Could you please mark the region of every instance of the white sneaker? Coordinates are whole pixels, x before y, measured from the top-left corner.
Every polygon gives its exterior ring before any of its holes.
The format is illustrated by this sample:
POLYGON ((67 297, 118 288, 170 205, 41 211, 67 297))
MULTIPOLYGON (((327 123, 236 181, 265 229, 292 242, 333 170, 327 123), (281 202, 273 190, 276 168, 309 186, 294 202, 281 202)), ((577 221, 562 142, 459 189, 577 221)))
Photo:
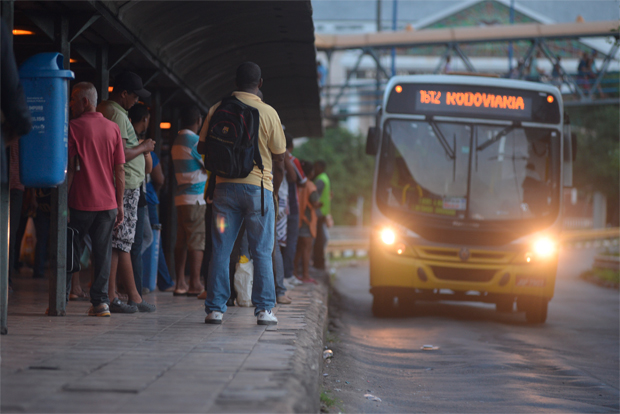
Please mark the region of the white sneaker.
POLYGON ((276 317, 271 311, 272 310, 263 310, 258 313, 257 318, 257 324, 260 325, 276 325, 278 321, 276 317))
POLYGON ((223 313, 218 311, 212 311, 206 316, 205 321, 206 324, 220 324, 222 323, 223 313))
POLYGON ((304 283, 296 277, 295 276, 291 276, 293 277, 285 278, 284 281, 289 283, 290 285, 294 287, 295 286, 301 285, 304 283))

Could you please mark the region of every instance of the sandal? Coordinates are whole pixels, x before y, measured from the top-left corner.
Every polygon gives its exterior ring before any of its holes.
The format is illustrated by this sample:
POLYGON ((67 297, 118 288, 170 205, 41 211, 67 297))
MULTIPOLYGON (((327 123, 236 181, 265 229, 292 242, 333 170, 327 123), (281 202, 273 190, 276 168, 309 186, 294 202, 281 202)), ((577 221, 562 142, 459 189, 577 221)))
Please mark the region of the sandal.
POLYGON ((69 296, 69 300, 72 301, 87 301, 90 299, 88 294, 86 292, 82 291, 79 293, 70 293, 69 296))
POLYGON ((173 292, 173 296, 187 296, 188 293, 187 290, 174 290, 173 292))

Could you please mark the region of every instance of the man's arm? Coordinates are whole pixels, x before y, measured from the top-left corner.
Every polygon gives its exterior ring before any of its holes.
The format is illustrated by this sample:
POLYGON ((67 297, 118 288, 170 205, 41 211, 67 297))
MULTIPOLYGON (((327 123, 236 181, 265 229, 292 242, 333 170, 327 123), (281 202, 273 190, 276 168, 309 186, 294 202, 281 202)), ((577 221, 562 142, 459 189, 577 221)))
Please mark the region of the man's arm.
POLYGON ((322 196, 323 191, 325 187, 325 183, 324 181, 319 179, 319 180, 316 181, 315 184, 317 188, 317 193, 320 195, 318 196, 322 196))
POLYGON ((293 164, 290 157, 290 152, 289 154, 288 149, 285 154, 284 161, 285 168, 286 172, 286 176, 287 182, 296 182, 297 180, 297 176, 294 165, 293 164))
POLYGON ((152 167, 153 161, 151 156, 150 151, 144 153, 145 163, 145 174, 151 174, 153 168, 152 167))
POLYGON ((123 138, 124 151, 125 157, 125 162, 128 162, 134 159, 138 156, 147 152, 153 151, 155 146, 155 142, 151 139, 147 139, 143 142, 137 146, 132 148, 126 148, 127 139, 123 138))
POLYGON ((162 169, 161 164, 157 164, 152 170, 150 174, 151 174, 151 182, 155 191, 159 191, 164 184, 165 180, 162 169))
POLYGON ((115 223, 115 228, 122 223, 124 215, 123 203, 125 184, 125 173, 124 164, 115 164, 115 177, 116 191, 117 211, 117 215, 115 223))
POLYGON ((272 154, 272 162, 273 164, 272 168, 273 180, 274 194, 278 194, 280 186, 283 180, 285 172, 284 162, 284 158, 285 154, 284 153, 280 154, 272 154))

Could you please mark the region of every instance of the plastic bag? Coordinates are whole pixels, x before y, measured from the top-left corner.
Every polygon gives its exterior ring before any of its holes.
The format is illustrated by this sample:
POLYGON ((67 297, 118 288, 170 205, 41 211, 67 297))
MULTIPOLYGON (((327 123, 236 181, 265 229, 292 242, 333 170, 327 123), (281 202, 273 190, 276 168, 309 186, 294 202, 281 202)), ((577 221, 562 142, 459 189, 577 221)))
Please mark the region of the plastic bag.
POLYGON ((253 278, 253 262, 242 255, 238 264, 237 262, 234 278, 234 286, 237 293, 237 306, 248 307, 254 306, 251 299, 252 294, 253 278))

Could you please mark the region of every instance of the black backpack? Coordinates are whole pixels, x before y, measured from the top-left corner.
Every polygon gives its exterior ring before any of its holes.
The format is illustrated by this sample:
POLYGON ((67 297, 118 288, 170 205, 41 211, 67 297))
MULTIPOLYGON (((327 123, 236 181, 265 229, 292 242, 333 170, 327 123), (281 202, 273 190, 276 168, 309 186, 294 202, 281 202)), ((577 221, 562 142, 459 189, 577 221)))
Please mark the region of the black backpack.
MULTIPOLYGON (((226 178, 246 178, 256 165, 264 176, 264 168, 258 144, 259 128, 259 113, 258 109, 242 102, 233 96, 223 98, 221 103, 211 116, 205 141, 205 168, 218 176, 226 178)), ((264 215, 264 193, 263 182, 261 178, 261 209, 264 215)))

